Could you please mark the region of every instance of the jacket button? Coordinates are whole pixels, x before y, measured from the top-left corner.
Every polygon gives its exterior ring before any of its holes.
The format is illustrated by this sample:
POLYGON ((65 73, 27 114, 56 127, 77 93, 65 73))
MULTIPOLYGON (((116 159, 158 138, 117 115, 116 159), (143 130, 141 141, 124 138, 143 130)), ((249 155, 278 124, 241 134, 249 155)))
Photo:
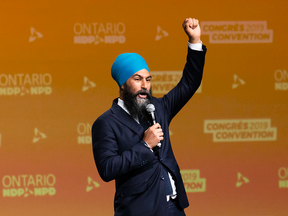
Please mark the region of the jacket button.
POLYGON ((164 176, 162 174, 161 179, 162 180, 164 180, 164 176))

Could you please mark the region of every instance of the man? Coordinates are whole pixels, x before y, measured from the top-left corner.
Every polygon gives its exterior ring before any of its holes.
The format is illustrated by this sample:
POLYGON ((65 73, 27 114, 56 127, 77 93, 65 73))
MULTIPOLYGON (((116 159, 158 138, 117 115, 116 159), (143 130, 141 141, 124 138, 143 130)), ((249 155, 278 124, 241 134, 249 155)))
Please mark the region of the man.
POLYGON ((172 119, 189 100, 200 85, 203 71, 206 48, 200 40, 201 32, 198 20, 189 18, 184 20, 183 27, 189 38, 187 60, 181 80, 169 93, 160 98, 151 97, 151 77, 148 66, 142 57, 134 53, 125 53, 118 56, 112 66, 111 71, 112 76, 119 86, 120 90, 120 97, 114 100, 111 109, 100 116, 94 123, 92 129, 92 138, 94 158, 99 173, 102 179, 107 182, 115 179, 116 189, 114 204, 115 216, 185 216, 184 209, 189 205, 179 168, 172 150, 169 135, 169 125, 172 119), (155 115, 157 123, 153 124, 153 120, 146 110, 146 105, 152 103, 155 107, 155 115))

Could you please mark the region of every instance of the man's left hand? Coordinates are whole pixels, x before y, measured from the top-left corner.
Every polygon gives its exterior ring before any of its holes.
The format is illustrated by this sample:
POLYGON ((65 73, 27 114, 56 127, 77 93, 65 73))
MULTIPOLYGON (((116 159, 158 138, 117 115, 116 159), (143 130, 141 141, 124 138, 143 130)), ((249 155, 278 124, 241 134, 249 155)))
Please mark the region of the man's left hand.
POLYGON ((184 30, 189 38, 189 42, 192 43, 201 43, 201 38, 200 40, 201 35, 201 31, 198 19, 192 18, 186 18, 183 23, 182 25, 184 30))

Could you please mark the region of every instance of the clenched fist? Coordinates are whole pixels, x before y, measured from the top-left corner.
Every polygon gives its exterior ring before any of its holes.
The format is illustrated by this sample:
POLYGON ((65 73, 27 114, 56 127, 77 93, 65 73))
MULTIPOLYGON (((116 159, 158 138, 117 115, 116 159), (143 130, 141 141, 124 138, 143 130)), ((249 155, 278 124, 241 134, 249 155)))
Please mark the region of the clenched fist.
POLYGON ((185 32, 187 34, 189 38, 189 42, 192 43, 200 43, 201 41, 200 36, 201 38, 201 31, 198 19, 192 18, 186 18, 183 23, 182 25, 185 32))

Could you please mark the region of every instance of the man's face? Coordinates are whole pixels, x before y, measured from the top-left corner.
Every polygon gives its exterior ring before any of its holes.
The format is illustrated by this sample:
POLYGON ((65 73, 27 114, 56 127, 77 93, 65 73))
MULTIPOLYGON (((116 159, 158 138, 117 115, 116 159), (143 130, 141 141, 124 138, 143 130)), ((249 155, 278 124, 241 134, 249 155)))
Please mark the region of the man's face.
MULTIPOLYGON (((147 99, 147 91, 149 92, 151 88, 151 76, 149 72, 145 69, 142 69, 134 74, 126 81, 126 85, 129 87, 130 91, 133 95, 137 94, 136 97, 138 103, 142 103, 146 101, 147 99)), ((124 88, 124 86, 121 87, 124 88)))
POLYGON ((134 117, 140 114, 140 115, 146 112, 146 105, 150 103, 152 95, 151 94, 151 76, 149 72, 145 69, 144 69, 137 72, 131 76, 121 88, 122 92, 122 98, 124 101, 124 103, 127 108, 132 116, 134 117))

